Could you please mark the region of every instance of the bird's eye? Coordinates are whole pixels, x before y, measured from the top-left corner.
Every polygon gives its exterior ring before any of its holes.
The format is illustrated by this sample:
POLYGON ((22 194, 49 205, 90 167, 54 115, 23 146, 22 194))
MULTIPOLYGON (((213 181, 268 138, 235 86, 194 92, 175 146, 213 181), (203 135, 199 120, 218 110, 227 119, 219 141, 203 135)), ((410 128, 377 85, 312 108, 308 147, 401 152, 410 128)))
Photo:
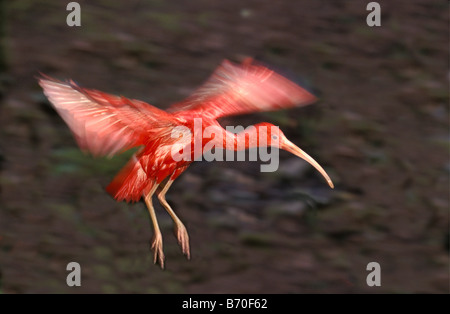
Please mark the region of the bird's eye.
POLYGON ((278 136, 276 135, 272 135, 272 139, 274 140, 278 140, 278 136))

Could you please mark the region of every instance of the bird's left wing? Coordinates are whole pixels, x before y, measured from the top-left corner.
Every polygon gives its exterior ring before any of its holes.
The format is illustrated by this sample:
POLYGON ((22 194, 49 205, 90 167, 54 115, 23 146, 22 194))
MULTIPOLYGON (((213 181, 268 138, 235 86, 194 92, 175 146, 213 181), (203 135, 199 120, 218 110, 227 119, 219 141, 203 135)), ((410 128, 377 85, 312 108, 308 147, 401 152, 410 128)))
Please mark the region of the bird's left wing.
POLYGON ((211 118, 217 118, 230 115, 235 115, 259 111, 272 111, 296 106, 309 104, 315 101, 316 97, 301 87, 286 78, 263 66, 257 65, 253 63, 252 59, 247 59, 241 64, 234 64, 226 60, 219 66, 208 80, 202 86, 183 102, 174 105, 170 110, 175 113, 183 110, 200 113, 211 118))
POLYGON ((81 88, 72 81, 64 82, 45 77, 38 80, 49 100, 59 114, 68 125, 75 137, 81 149, 89 151, 96 156, 113 155, 118 152, 126 150, 136 146, 145 145, 147 139, 156 131, 170 124, 170 115, 166 112, 141 101, 129 99, 104 93, 99 91, 81 88))

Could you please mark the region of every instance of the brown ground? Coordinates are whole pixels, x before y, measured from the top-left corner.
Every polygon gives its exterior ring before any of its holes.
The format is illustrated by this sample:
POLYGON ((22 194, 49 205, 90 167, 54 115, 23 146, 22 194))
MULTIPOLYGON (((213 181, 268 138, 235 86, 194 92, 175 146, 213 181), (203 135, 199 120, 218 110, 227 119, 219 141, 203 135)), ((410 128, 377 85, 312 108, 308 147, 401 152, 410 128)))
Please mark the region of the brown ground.
POLYGON ((6 41, 8 70, 1 75, 0 138, 0 293, 114 293, 358 293, 384 293, 449 292, 449 230, 448 25, 449 7, 446 1, 382 1, 382 27, 371 28, 366 25, 366 1, 265 1, 151 1, 81 1, 83 26, 70 28, 66 24, 65 1, 23 0, 6 2, 6 41), (224 124, 247 125, 266 120, 281 126, 287 136, 323 164, 337 185, 331 191, 320 176, 307 164, 283 152, 280 171, 270 174, 259 173, 259 163, 196 163, 175 184, 167 197, 190 230, 192 261, 185 260, 175 242, 169 217, 158 207, 168 265, 165 272, 153 265, 149 246, 152 230, 144 204, 116 203, 103 189, 129 156, 96 160, 79 152, 67 127, 49 106, 34 78, 40 71, 61 79, 72 78, 82 85, 143 100, 163 108, 187 96, 225 58, 237 59, 250 55, 311 86, 322 101, 312 106, 283 112, 250 115, 224 120, 224 124), (82 287, 70 289, 66 284, 66 264, 74 260, 82 265, 82 287), (373 261, 381 263, 382 287, 366 286, 366 265, 373 261))

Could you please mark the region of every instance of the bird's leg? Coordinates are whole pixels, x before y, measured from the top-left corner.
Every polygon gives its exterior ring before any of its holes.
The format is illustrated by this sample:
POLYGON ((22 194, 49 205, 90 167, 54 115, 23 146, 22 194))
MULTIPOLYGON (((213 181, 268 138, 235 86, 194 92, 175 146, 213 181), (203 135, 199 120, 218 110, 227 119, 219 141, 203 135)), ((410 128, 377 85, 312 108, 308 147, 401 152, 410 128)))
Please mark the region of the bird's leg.
POLYGON ((169 179, 162 189, 158 194, 158 198, 160 202, 172 218, 175 224, 175 232, 179 243, 182 249, 183 254, 185 254, 188 260, 190 258, 189 237, 186 229, 184 225, 175 213, 167 202, 165 196, 166 193, 172 184, 174 180, 169 179))
POLYGON ((164 266, 164 257, 163 248, 162 235, 159 227, 154 208, 152 202, 152 197, 158 186, 156 183, 155 185, 148 194, 144 197, 153 225, 154 229, 154 233, 151 247, 154 251, 154 263, 156 264, 157 260, 159 260, 160 265, 163 270, 164 266))

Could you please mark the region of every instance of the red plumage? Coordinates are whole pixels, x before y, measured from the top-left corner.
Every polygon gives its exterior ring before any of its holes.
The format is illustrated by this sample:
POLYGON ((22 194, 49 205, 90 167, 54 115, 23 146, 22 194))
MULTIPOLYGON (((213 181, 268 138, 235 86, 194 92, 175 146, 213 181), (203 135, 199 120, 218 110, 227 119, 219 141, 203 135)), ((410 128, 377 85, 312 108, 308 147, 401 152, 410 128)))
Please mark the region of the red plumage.
MULTIPOLYGON (((155 251, 155 263, 158 256, 162 267, 164 259, 161 237, 154 213, 151 198, 159 185, 162 189, 158 197, 175 222, 179 241, 185 254, 189 255, 188 235, 184 227, 165 200, 165 193, 172 183, 192 162, 187 160, 175 161, 172 156, 172 146, 176 144, 181 148, 194 145, 192 139, 188 138, 172 138, 172 131, 177 127, 182 126, 194 133, 193 120, 197 118, 201 119, 203 129, 210 125, 226 137, 232 137, 236 141, 241 136, 232 134, 221 128, 216 119, 220 117, 259 111, 275 110, 308 104, 316 100, 314 96, 296 84, 263 66, 255 65, 249 58, 240 65, 236 65, 226 60, 220 65, 206 83, 184 101, 174 105, 167 112, 141 101, 112 95, 98 91, 82 88, 72 81, 63 82, 44 76, 38 80, 45 94, 71 130, 80 148, 91 153, 95 156, 112 156, 117 153, 140 146, 141 148, 113 179, 106 189, 116 200, 137 201, 144 196, 155 227, 155 237, 153 244, 155 251), (167 183, 162 182, 167 178, 167 183)), ((308 161, 322 173, 332 188, 332 182, 321 167, 314 160, 285 138, 281 131, 276 127, 277 134, 280 138, 279 147, 289 151, 308 161)), ((256 125, 256 132, 270 123, 256 125)), ((191 161, 197 157, 192 149, 191 161)), ((270 146, 271 134, 268 139, 270 146)))

